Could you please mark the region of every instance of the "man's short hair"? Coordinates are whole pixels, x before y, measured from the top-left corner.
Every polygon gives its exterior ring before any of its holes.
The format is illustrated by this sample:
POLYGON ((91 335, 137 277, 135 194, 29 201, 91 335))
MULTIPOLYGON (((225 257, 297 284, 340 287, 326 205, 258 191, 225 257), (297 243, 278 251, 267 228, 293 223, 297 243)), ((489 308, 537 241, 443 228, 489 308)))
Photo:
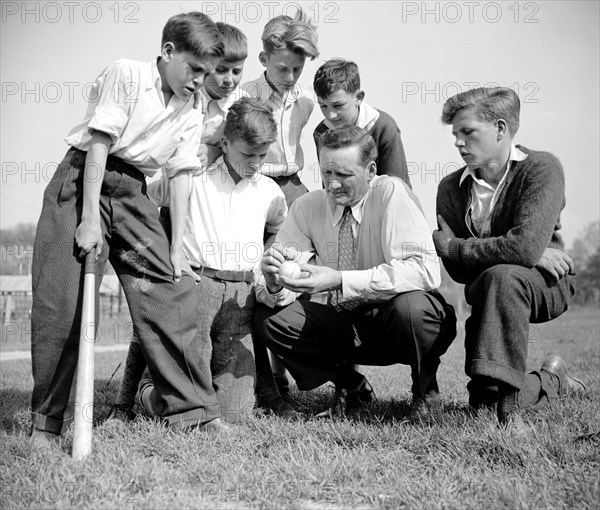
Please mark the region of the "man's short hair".
POLYGON ((444 124, 451 124, 454 117, 459 111, 473 107, 479 120, 491 123, 501 118, 507 122, 508 128, 511 135, 514 136, 519 128, 520 106, 520 101, 518 96, 512 89, 505 87, 482 87, 469 90, 458 94, 448 99, 444 105, 441 119, 444 124))
POLYGON ((243 32, 236 27, 222 22, 217 22, 216 27, 220 35, 224 47, 222 57, 224 61, 229 63, 244 60, 248 57, 248 52, 247 39, 243 32))
POLYGON ((334 150, 357 146, 359 150, 360 164, 364 167, 372 161, 376 161, 378 153, 376 143, 370 134, 365 130, 357 126, 350 126, 333 130, 329 130, 319 137, 318 142, 318 152, 325 148, 334 150))
POLYGON ((277 137, 277 126, 271 106, 267 103, 259 99, 248 97, 243 97, 231 105, 227 114, 224 127, 224 136, 230 141, 241 140, 249 145, 254 147, 268 143, 273 143, 277 137))
POLYGON ((335 58, 327 61, 317 70, 313 82, 313 87, 317 96, 324 99, 339 90, 344 90, 345 92, 354 93, 360 89, 360 77, 358 67, 356 63, 339 58, 335 58))
POLYGON ((318 46, 318 39, 316 28, 302 10, 299 7, 294 18, 284 15, 278 16, 268 21, 264 28, 261 38, 263 45, 263 49, 267 54, 271 54, 275 51, 286 49, 296 53, 299 53, 313 60, 319 55, 318 46))
POLYGON ((167 22, 163 29, 162 40, 161 46, 168 42, 174 43, 175 51, 182 52, 180 51, 188 52, 197 57, 202 56, 215 56, 220 57, 223 52, 223 44, 219 33, 213 21, 206 15, 197 11, 183 13, 172 16, 167 22))

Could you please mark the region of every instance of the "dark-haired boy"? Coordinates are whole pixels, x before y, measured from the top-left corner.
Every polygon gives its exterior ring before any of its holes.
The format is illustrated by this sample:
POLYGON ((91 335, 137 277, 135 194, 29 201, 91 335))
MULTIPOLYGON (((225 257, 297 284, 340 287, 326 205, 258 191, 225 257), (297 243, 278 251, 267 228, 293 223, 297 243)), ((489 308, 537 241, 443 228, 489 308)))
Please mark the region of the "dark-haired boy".
POLYGON ((391 175, 399 177, 410 186, 410 182, 400 130, 392 117, 386 113, 370 106, 364 100, 365 93, 360 87, 360 77, 358 67, 354 62, 347 61, 340 58, 336 58, 327 61, 316 72, 313 83, 319 106, 325 118, 314 130, 313 137, 318 148, 318 138, 328 130, 355 125, 364 129, 370 134, 375 141, 378 151, 377 164, 377 175, 391 175))
MULTIPOLYGON (((66 141, 71 146, 46 189, 34 246, 32 326, 32 359, 33 377, 31 449, 48 447, 50 442, 59 438, 77 360, 84 258, 88 252, 95 252, 98 262, 98 274, 102 275, 106 261, 110 261, 119 277, 127 298, 134 326, 142 341, 143 352, 156 385, 152 398, 153 411, 171 425, 181 427, 200 425, 212 429, 220 427, 218 406, 207 368, 209 360, 198 346, 196 275, 180 274, 187 266, 182 264, 175 242, 171 247, 158 218, 158 211, 147 197, 145 179, 162 167, 173 180, 173 194, 189 180, 189 173, 199 169, 197 153, 201 130, 191 98, 204 79, 214 68, 222 51, 219 34, 209 17, 198 11, 172 16, 164 27, 160 57, 150 62, 119 60, 108 66, 96 80, 84 122, 72 130, 66 141)), ((177 211, 173 216, 173 235, 180 235, 183 219, 177 211)))

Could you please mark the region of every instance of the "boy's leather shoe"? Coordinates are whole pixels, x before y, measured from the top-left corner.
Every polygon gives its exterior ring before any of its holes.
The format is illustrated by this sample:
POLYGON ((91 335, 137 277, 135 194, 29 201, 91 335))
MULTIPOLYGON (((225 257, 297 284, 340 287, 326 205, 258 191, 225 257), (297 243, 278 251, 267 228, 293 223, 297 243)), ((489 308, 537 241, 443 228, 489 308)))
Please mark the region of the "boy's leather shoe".
POLYGON ((325 411, 317 415, 317 417, 334 418, 334 417, 343 418, 352 410, 365 405, 373 401, 375 397, 374 390, 365 377, 362 381, 354 390, 349 390, 336 386, 329 408, 325 411))
POLYGON ((123 424, 135 420, 135 414, 133 410, 127 406, 118 403, 113 405, 111 409, 109 414, 104 423, 109 424, 118 422, 123 424))
POLYGON ((286 399, 279 395, 277 395, 270 398, 261 400, 258 407, 276 416, 291 420, 299 420, 305 418, 304 414, 295 410, 286 399))
POLYGON ((502 429, 514 434, 517 438, 528 438, 531 434, 531 429, 523 420, 519 412, 517 411, 513 411, 499 416, 499 427, 502 429))
POLYGON ((198 427, 198 430, 212 433, 217 434, 227 434, 233 432, 233 427, 222 419, 220 418, 216 418, 198 427))
POLYGON ((439 393, 436 392, 428 394, 423 397, 414 395, 408 412, 402 422, 414 424, 426 424, 434 421, 440 412, 441 404, 439 393))
POLYGON ((587 390, 585 383, 567 373, 567 362, 559 355, 555 353, 551 353, 546 356, 542 365, 541 370, 545 371, 556 376, 559 383, 558 394, 561 396, 572 394, 573 395, 583 395, 587 390))
POLYGON ((144 394, 148 391, 154 389, 154 384, 147 369, 145 370, 140 381, 138 386, 138 390, 136 394, 136 402, 147 416, 152 417, 154 414, 149 403, 149 401, 144 398, 144 394))
POLYGON ((47 450, 51 448, 53 444, 58 444, 60 440, 60 435, 55 434, 45 431, 40 430, 33 428, 31 435, 29 439, 29 448, 30 452, 38 451, 47 450))
POLYGON ((371 385, 365 377, 357 388, 348 392, 348 398, 350 402, 351 407, 356 406, 367 404, 371 402, 375 399, 375 393, 371 385))

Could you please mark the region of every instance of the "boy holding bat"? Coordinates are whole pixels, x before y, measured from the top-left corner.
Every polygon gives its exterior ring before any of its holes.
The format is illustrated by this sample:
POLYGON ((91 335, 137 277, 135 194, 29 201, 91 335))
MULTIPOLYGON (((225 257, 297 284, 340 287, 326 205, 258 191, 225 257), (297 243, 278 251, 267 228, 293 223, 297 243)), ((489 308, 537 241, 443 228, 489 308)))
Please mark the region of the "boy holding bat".
POLYGON ((189 172, 199 170, 197 154, 201 131, 198 112, 193 109, 193 95, 214 68, 222 51, 219 35, 211 19, 199 11, 173 16, 164 27, 160 56, 149 63, 122 59, 108 66, 97 79, 84 122, 72 130, 66 140, 70 147, 47 188, 34 246, 32 328, 32 357, 33 377, 31 449, 46 447, 59 438, 77 359, 83 277, 82 264, 87 252, 96 251, 100 276, 107 260, 113 265, 125 292, 136 331, 142 339, 142 348, 155 384, 151 400, 154 411, 170 425, 183 428, 197 425, 216 431, 222 427, 205 351, 198 346, 197 310, 199 298, 195 283, 197 276, 187 269, 180 242, 184 220, 179 207, 173 207, 173 242, 171 246, 159 221, 158 211, 146 194, 146 176, 151 176, 161 167, 166 168, 174 204, 189 178, 189 172))

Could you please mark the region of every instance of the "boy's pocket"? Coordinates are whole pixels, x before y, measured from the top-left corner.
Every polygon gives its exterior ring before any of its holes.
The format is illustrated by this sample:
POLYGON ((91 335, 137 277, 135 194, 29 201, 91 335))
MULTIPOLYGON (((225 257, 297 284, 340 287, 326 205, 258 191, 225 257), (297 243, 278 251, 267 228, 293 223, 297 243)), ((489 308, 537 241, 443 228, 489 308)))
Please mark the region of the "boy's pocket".
POLYGON ((83 176, 85 164, 85 153, 76 149, 71 148, 56 170, 55 177, 60 183, 60 189, 57 201, 58 205, 61 206, 73 199, 77 194, 82 192, 82 188, 81 184, 83 176))

